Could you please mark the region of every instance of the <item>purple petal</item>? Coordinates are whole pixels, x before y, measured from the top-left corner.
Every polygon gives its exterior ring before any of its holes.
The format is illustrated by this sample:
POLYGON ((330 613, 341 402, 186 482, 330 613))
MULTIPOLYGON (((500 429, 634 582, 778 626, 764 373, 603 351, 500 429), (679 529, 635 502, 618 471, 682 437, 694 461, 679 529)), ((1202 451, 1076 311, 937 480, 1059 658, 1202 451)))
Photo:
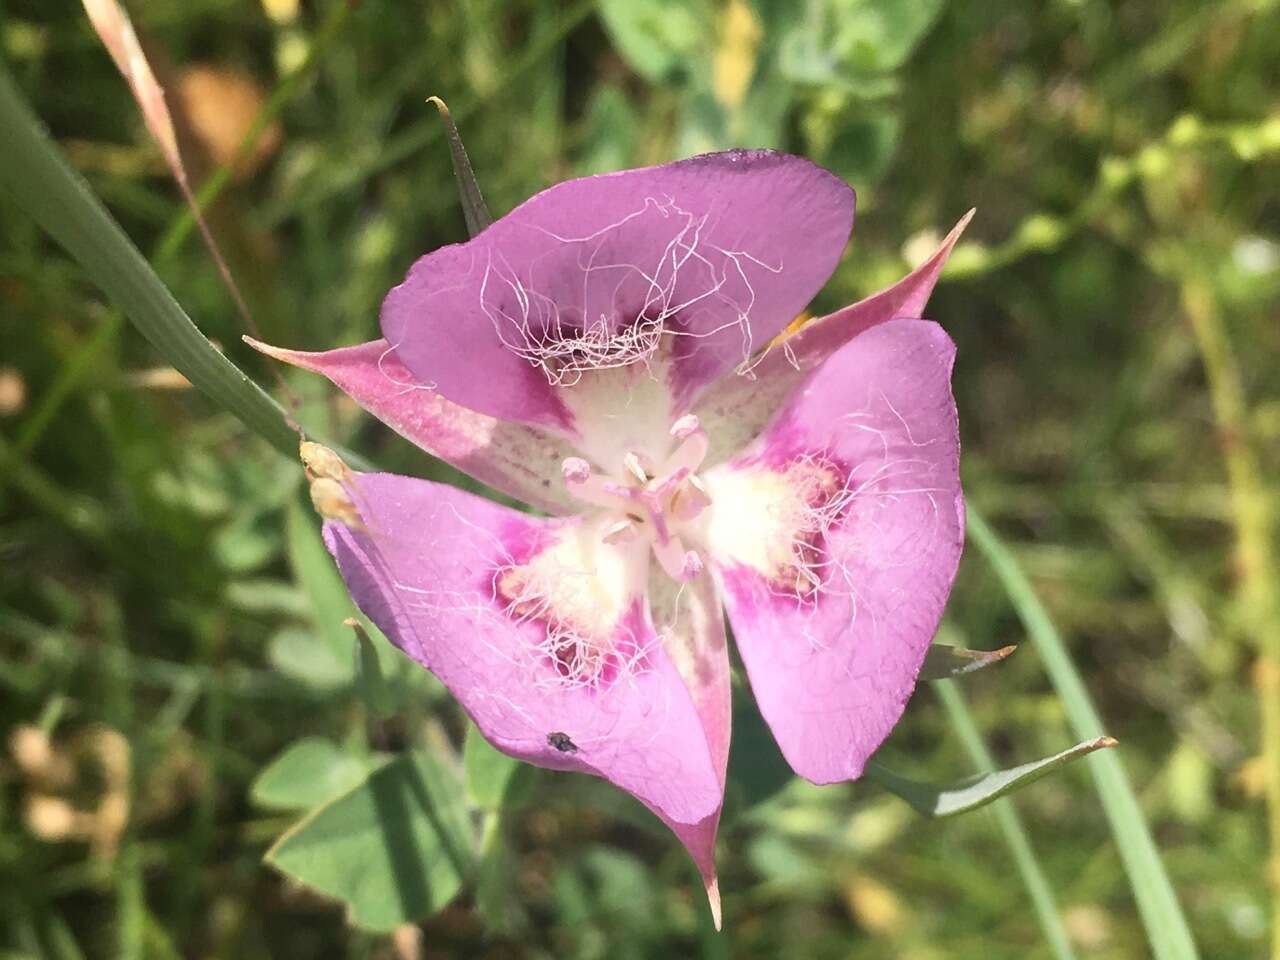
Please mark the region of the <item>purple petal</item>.
POLYGON ((533 428, 504 421, 455 405, 417 380, 401 362, 385 339, 316 354, 273 347, 247 338, 249 345, 273 358, 325 376, 364 408, 411 442, 497 490, 553 514, 568 514, 581 507, 566 493, 558 471, 561 461, 576 452, 559 438, 533 428))
MULTIPOLYGON (((731 688, 726 636, 720 596, 709 572, 680 585, 658 570, 651 579, 650 594, 651 613, 655 627, 690 691, 702 725, 708 749, 723 792, 729 751, 731 715, 731 688)), ((718 806, 715 811, 696 824, 686 825, 664 819, 687 848, 703 879, 716 928, 721 928, 720 901, 715 863, 715 840, 721 810, 718 806)))
POLYGON ((443 248, 420 259, 383 303, 382 330, 405 364, 454 403, 498 417, 560 429, 575 427, 574 384, 597 372, 637 364, 661 370, 678 408, 687 406, 704 385, 754 354, 800 312, 828 277, 842 252, 852 224, 853 193, 845 183, 805 159, 764 151, 729 151, 665 165, 567 181, 536 195, 467 243, 443 248))
POLYGON ((712 503, 707 533, 735 635, 757 702, 795 772, 819 784, 853 778, 899 719, 940 619, 964 544, 956 410, 949 383, 954 347, 940 326, 921 320, 891 320, 863 333, 820 365, 746 454, 705 476, 712 503))
POLYGON ((671 824, 695 825, 714 814, 721 804, 722 784, 695 706, 679 672, 657 638, 644 608, 649 557, 643 549, 604 546, 592 524, 579 518, 544 520, 520 514, 449 486, 387 474, 354 474, 347 485, 361 524, 325 523, 325 539, 355 600, 396 645, 439 677, 459 700, 488 740, 505 753, 541 766, 598 775, 630 792, 671 824))
POLYGON ((797 333, 771 348, 750 370, 750 375, 727 373, 710 388, 699 403, 696 411, 715 440, 709 462, 720 462, 753 440, 798 384, 826 358, 863 331, 894 318, 920 318, 951 251, 975 212, 971 211, 960 220, 929 259, 893 285, 841 310, 809 322, 797 333))

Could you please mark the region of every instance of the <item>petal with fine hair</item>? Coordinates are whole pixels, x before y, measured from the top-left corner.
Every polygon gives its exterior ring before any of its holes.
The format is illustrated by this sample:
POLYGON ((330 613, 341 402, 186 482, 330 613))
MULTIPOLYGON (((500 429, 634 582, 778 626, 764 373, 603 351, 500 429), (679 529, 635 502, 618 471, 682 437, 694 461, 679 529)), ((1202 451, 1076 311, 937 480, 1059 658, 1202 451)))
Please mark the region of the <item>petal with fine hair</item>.
POLYGON ((801 311, 833 271, 852 227, 854 192, 840 179, 802 158, 765 151, 728 151, 663 165, 566 181, 534 196, 468 242, 440 249, 421 258, 382 304, 382 332, 408 368, 455 403, 497 417, 568 431, 579 427, 575 386, 602 371, 644 365, 665 382, 676 415, 725 370, 747 361, 801 311))
POLYGON ((938 325, 918 320, 893 320, 868 329, 827 359, 793 395, 755 444, 705 477, 712 502, 706 533, 739 649, 760 709, 794 771, 821 784, 856 778, 901 715, 942 614, 964 544, 956 409, 949 385, 955 347, 938 325))
POLYGON ((602 777, 632 794, 670 824, 696 825, 720 808, 722 783, 696 708, 680 674, 656 635, 646 610, 645 588, 649 558, 633 545, 607 546, 588 520, 531 518, 446 485, 387 474, 353 474, 345 483, 359 522, 325 524, 325 539, 357 604, 399 648, 442 680, 494 746, 512 756, 547 768, 578 771, 602 777))

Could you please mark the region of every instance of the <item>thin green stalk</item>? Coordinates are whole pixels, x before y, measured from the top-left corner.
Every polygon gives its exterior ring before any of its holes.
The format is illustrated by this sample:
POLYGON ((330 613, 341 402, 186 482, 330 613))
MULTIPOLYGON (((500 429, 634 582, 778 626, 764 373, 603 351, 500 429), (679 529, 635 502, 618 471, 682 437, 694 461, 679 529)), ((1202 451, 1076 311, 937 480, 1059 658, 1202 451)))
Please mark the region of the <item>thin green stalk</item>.
POLYGON ((110 523, 106 513, 97 501, 64 489, 11 448, 7 440, 0 434, 0 481, 23 493, 32 503, 69 529, 97 543, 101 543, 109 539, 110 523))
MULTIPOLYGON (((1127 776, 1118 749, 1097 752, 1086 758, 1131 886, 1156 960, 1193 960, 1199 956, 1188 925, 1127 776)), ((967 528, 969 542, 988 560, 1025 627, 1059 697, 1074 733, 1083 739, 1106 735, 1098 713, 1058 632, 1018 562, 978 512, 969 505, 967 528)))
MULTIPOLYGON (((277 209, 265 216, 267 225, 272 226, 303 209, 319 205, 325 200, 354 187, 380 172, 391 168, 429 146, 445 134, 444 128, 430 117, 425 117, 379 144, 378 150, 366 158, 358 157, 339 176, 335 176, 313 192, 304 194, 286 209, 277 209)), ((555 26, 545 36, 533 39, 521 58, 503 70, 485 98, 470 101, 450 110, 456 124, 462 124, 474 113, 482 108, 560 45, 571 32, 594 12, 597 0, 582 0, 564 11, 555 26)))
MULTIPOLYGON (((1011 798, 1003 797, 994 801, 990 808, 1009 848, 1031 898, 1040 926, 1055 956, 1060 960, 1075 960, 1076 956, 1062 922, 1049 882, 1040 867, 1026 831, 1011 798)), ((932 684, 947 711, 952 726, 978 770, 985 773, 995 771, 997 767, 974 721, 961 688, 953 680, 943 680, 932 684)))
POLYGON ((190 380, 194 386, 288 456, 296 456, 297 435, 288 427, 283 409, 205 339, 116 222, 44 132, 5 68, 0 62, 0 128, 6 132, 6 149, 0 153, 0 187, 68 252, 170 364, 190 380))
POLYGON ((1248 406, 1240 371, 1211 288, 1205 283, 1189 280, 1183 284, 1181 298, 1202 358, 1227 472, 1236 541, 1237 589, 1243 628, 1259 651, 1253 675, 1260 703, 1261 733, 1271 851, 1267 880, 1272 894, 1272 929, 1271 958, 1280 960, 1280 585, 1280 570, 1274 554, 1275 517, 1251 438, 1248 406))
MULTIPOLYGON (((219 167, 202 185, 196 196, 196 204, 202 212, 214 203, 229 183, 234 172, 253 152, 262 136, 292 98, 341 32, 355 3, 350 0, 334 0, 327 17, 318 31, 303 62, 278 84, 258 111, 230 159, 219 167)), ((176 253, 196 225, 194 213, 185 207, 163 235, 155 251, 155 259, 162 263, 176 253)))
POLYGON ((38 444, 46 429, 71 395, 102 349, 116 337, 122 327, 123 317, 118 311, 111 311, 105 320, 83 344, 78 347, 62 368, 54 383, 43 395, 39 403, 22 424, 14 444, 15 451, 20 454, 26 454, 38 444))

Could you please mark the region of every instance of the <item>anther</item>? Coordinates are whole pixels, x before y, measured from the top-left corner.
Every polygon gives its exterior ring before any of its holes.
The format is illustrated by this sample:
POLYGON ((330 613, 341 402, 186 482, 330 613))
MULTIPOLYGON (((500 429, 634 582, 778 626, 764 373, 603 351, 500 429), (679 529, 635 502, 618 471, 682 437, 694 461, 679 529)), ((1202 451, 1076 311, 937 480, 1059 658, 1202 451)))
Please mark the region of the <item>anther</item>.
POLYGON ((675 421, 670 428, 670 435, 677 440, 683 440, 699 430, 700 426, 699 418, 695 415, 691 413, 682 416, 675 421))
POLYGON ((351 497, 341 482, 330 477, 319 477, 311 481, 309 491, 313 506, 324 519, 340 522, 354 530, 364 530, 358 510, 351 497))
POLYGON ((592 473, 590 465, 586 460, 578 457, 568 457, 563 461, 561 466, 563 479, 569 484, 579 484, 584 483, 590 478, 592 473))
POLYGON ((635 477, 642 485, 649 481, 650 477, 637 453, 630 451, 624 455, 622 462, 625 469, 635 477))
POLYGON ((639 532, 638 526, 634 520, 626 519, 614 524, 607 528, 602 537, 604 543, 614 545, 630 542, 638 536, 639 532))
POLYGON ((702 571, 704 567, 702 559, 695 551, 686 549, 678 537, 671 537, 664 542, 653 541, 653 553, 665 572, 675 580, 686 581, 696 578, 702 571))
POLYGON ((619 485, 593 473, 589 463, 584 459, 576 457, 569 457, 562 461, 561 469, 567 490, 572 496, 591 505, 614 509, 624 506, 628 501, 619 485))
POLYGON ((695 550, 690 550, 685 553, 681 570, 681 575, 680 579, 684 581, 690 581, 697 578, 702 572, 704 568, 704 563, 700 555, 695 550))
POLYGON ((671 436, 680 442, 662 466, 660 471, 664 476, 682 468, 692 472, 700 466, 709 449, 709 438, 695 415, 688 414, 678 419, 672 426, 670 432, 671 436))
POLYGON ((705 487, 700 478, 694 475, 690 475, 683 486, 675 493, 670 502, 669 510, 674 519, 681 522, 692 520, 711 504, 711 499, 705 487))

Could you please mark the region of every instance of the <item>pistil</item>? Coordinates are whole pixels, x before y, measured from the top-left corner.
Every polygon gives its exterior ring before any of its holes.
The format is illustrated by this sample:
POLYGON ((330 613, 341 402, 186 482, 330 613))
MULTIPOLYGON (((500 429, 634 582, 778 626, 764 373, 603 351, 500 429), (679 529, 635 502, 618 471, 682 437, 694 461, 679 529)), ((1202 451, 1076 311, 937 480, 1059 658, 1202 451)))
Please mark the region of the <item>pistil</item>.
POLYGON ((680 535, 681 528, 697 517, 711 502, 705 487, 694 472, 701 464, 708 450, 708 439, 696 416, 686 414, 672 425, 670 435, 678 444, 658 468, 636 451, 627 452, 622 459, 624 481, 595 473, 586 459, 571 456, 562 462, 562 473, 568 491, 576 498, 605 511, 615 519, 606 526, 602 539, 611 545, 629 542, 640 536, 646 537, 659 564, 668 575, 679 581, 693 580, 703 571, 704 563, 697 551, 686 547, 680 535))

